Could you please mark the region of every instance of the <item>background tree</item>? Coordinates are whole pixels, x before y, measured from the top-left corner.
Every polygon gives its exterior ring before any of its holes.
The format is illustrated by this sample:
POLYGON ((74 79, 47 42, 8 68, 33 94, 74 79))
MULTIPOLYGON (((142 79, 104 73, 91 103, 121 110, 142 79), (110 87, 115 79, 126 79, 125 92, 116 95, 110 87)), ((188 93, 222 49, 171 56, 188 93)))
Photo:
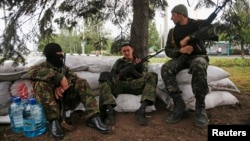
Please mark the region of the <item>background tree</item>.
MULTIPOLYGON (((134 1, 126 0, 122 1, 118 0, 112 1, 114 0, 81 0, 83 1, 70 0, 60 1, 62 0, 47 1, 39 0, 35 1, 17 0, 4 0, 0 2, 0 7, 3 8, 4 6, 8 8, 9 13, 7 16, 7 26, 2 37, 1 45, 4 51, 4 58, 1 59, 1 63, 5 60, 10 59, 19 60, 21 57, 22 51, 27 50, 27 47, 24 41, 25 41, 31 37, 39 37, 34 39, 37 43, 39 39, 52 38, 54 31, 54 21, 59 25, 63 27, 72 28, 78 24, 78 20, 84 18, 90 18, 90 19, 94 17, 103 21, 107 20, 109 18, 115 24, 121 27, 121 34, 125 33, 123 26, 120 26, 127 21, 129 23, 126 25, 131 25, 130 40, 131 44, 137 49, 135 49, 138 56, 143 56, 147 55, 148 49, 148 39, 147 41, 148 33, 148 23, 149 15, 153 13, 153 9, 148 8, 150 3, 153 8, 159 7, 163 8, 167 5, 165 0, 132 0, 134 1), (21 17, 26 16, 30 20, 36 21, 36 26, 30 28, 33 29, 25 35, 24 33, 20 39, 20 34, 17 34, 20 26, 25 22, 21 17), (131 16, 130 11, 133 10, 133 18, 128 17, 131 16), (39 25, 37 32, 35 27, 39 25), (137 52, 141 52, 140 54, 137 52)), ((25 62, 22 58, 20 62, 25 62)))
POLYGON ((245 45, 250 43, 249 38, 250 40, 250 20, 249 18, 250 14, 249 1, 247 0, 243 0, 239 1, 235 1, 230 8, 229 7, 223 16, 222 16, 220 21, 217 23, 218 29, 217 27, 218 30, 221 34, 221 38, 229 41, 231 45, 232 44, 239 44, 241 49, 241 54, 243 58, 244 58, 246 47, 245 49, 245 45))
POLYGON ((148 37, 149 35, 148 40, 148 47, 154 50, 155 51, 159 50, 160 48, 160 42, 159 38, 160 39, 157 29, 156 30, 156 25, 154 21, 150 20, 149 25, 149 32, 148 37))
MULTIPOLYGON (((0 3, 0 8, 6 8, 8 12, 6 15, 7 22, 7 26, 2 36, 0 45, 2 48, 4 54, 4 58, 2 58, 0 63, 8 59, 24 62, 21 55, 23 51, 27 51, 27 47, 25 45, 28 39, 34 39, 37 43, 40 39, 51 38, 55 32, 55 23, 65 28, 71 29, 79 24, 78 22, 84 19, 89 19, 88 21, 97 19, 104 22, 108 19, 120 28, 121 37, 129 35, 130 42, 135 48, 135 52, 137 56, 142 57, 148 55, 148 32, 149 20, 153 18, 154 16, 155 9, 159 8, 164 10, 167 5, 167 0, 122 0, 80 0, 59 0, 49 1, 39 0, 35 1, 17 0, 2 0, 0 3), (20 27, 29 21, 33 21, 36 23, 28 29, 25 33, 21 31, 20 27), (25 34, 20 36, 20 32, 25 34), (36 38, 30 38, 32 37, 38 37, 36 38)), ((215 5, 212 0, 201 0, 197 2, 197 8, 202 7, 210 7, 215 5)), ((187 0, 188 4, 189 0, 187 0)))

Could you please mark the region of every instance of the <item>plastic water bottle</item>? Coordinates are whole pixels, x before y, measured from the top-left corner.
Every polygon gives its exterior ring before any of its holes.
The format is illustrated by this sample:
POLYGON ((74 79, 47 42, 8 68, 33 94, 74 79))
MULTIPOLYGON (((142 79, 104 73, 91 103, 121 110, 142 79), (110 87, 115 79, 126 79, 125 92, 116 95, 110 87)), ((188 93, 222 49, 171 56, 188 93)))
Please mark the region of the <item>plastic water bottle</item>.
POLYGON ((42 134, 46 131, 46 121, 43 108, 42 105, 36 102, 35 98, 30 98, 26 107, 24 108, 23 113, 23 135, 27 137, 34 137, 38 136, 42 134))
POLYGON ((21 102, 21 98, 19 97, 14 97, 13 99, 12 97, 12 102, 10 106, 9 107, 8 112, 10 119, 12 131, 16 133, 21 133, 23 130, 23 117, 22 112, 24 108, 25 104, 21 102))

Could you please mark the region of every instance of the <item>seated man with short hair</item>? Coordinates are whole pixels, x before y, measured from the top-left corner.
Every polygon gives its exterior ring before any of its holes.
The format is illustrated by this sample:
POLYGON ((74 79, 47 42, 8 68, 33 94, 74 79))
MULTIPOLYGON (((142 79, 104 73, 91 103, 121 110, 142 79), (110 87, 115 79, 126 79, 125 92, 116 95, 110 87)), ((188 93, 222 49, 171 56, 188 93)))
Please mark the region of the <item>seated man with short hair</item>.
POLYGON ((116 105, 115 97, 119 94, 125 93, 137 95, 142 95, 141 100, 141 105, 136 112, 136 118, 139 125, 145 125, 147 121, 146 120, 145 111, 146 107, 154 104, 156 97, 156 88, 158 80, 158 75, 153 72, 147 72, 147 62, 141 63, 141 59, 135 57, 133 53, 134 53, 134 49, 132 48, 130 44, 125 44, 121 46, 121 52, 123 57, 118 59, 115 63, 112 68, 111 73, 105 72, 101 73, 99 81, 100 95, 100 108, 103 119, 106 124, 113 124, 115 111, 113 109, 116 105), (122 70, 131 64, 136 66, 134 68, 128 71, 121 75, 122 70))

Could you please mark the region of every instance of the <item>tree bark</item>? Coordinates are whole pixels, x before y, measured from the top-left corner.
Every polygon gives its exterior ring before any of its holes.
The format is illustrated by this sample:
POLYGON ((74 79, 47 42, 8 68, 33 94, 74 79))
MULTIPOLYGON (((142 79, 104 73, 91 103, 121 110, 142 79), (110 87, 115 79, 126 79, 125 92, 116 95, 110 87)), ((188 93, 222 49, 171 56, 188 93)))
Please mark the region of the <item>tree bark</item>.
POLYGON ((149 23, 148 25, 149 19, 149 0, 133 0, 133 21, 131 27, 131 36, 130 41, 135 50, 135 55, 140 58, 142 58, 148 55, 148 29, 149 23))

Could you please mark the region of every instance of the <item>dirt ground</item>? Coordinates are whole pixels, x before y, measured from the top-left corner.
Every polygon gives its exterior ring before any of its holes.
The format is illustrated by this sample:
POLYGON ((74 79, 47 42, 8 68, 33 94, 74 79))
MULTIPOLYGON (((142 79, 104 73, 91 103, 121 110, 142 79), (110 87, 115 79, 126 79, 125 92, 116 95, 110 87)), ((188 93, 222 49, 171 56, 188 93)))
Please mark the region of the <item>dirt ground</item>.
MULTIPOLYGON (((189 112, 189 118, 183 120, 177 124, 167 124, 165 121, 166 117, 170 115, 170 111, 167 111, 164 106, 166 106, 158 99, 156 106, 157 110, 151 113, 148 113, 148 126, 143 126, 137 125, 136 122, 134 113, 116 113, 116 121, 112 129, 112 133, 108 134, 102 134, 94 129, 85 126, 85 121, 80 118, 79 113, 75 113, 71 116, 73 121, 76 126, 75 130, 70 132, 66 132, 65 141, 207 141, 207 128, 199 128, 194 125, 194 112, 192 111, 189 112)), ((210 120, 210 124, 228 125, 235 124, 250 124, 250 93, 243 93, 239 94, 235 93, 235 95, 241 103, 238 105, 228 105, 216 107, 212 109, 208 109, 207 112, 210 120)), ((47 133, 42 135, 34 138, 26 139, 22 134, 18 134, 12 133, 11 129, 9 125, 1 125, 0 130, 1 131, 0 136, 0 141, 28 141, 26 140, 35 141, 50 141, 55 140, 47 133)))

